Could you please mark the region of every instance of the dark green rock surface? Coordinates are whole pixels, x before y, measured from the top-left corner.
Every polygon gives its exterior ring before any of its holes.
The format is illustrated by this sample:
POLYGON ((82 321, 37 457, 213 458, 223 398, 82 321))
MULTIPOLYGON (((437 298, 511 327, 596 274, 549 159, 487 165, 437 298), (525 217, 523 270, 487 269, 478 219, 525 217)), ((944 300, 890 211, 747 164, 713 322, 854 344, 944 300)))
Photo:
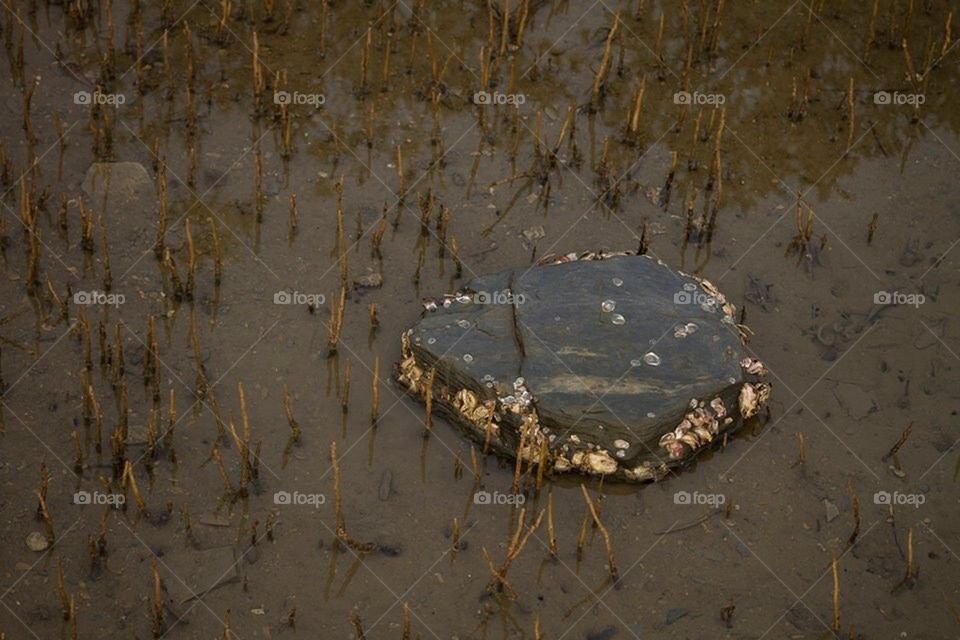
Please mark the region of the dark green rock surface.
MULTIPOLYGON (((465 285, 458 297, 439 302, 435 311, 428 311, 409 333, 410 349, 423 370, 436 367, 438 383, 453 389, 470 388, 482 398, 512 398, 516 379, 523 379, 545 432, 553 434, 551 449, 569 442, 571 436, 617 454, 612 443, 621 439, 631 445, 618 455, 618 462, 630 466, 645 460, 663 461, 668 456, 657 446, 661 435, 674 429, 690 409, 690 401, 722 398, 730 413, 735 414, 740 386, 751 378, 740 366, 745 354, 737 326, 697 279, 677 272, 647 256, 622 256, 599 260, 582 260, 553 265, 518 268, 478 278, 465 285)), ((508 448, 517 441, 505 433, 508 448)))

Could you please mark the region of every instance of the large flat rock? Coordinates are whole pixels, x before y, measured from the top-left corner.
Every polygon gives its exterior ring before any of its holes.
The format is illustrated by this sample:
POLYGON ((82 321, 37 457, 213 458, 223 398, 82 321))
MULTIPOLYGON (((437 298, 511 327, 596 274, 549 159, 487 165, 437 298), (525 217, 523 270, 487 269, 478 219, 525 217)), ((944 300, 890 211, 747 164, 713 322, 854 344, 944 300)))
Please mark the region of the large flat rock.
POLYGON ((474 279, 457 294, 429 303, 424 317, 404 336, 404 359, 398 375, 413 393, 423 398, 433 370, 432 404, 475 439, 506 456, 520 455, 539 462, 542 456, 554 471, 576 470, 636 480, 656 478, 716 440, 721 433, 736 427, 765 401, 770 387, 757 381, 763 365, 748 358, 731 306, 710 283, 678 272, 646 256, 621 255, 565 257, 552 264, 514 269, 474 279))

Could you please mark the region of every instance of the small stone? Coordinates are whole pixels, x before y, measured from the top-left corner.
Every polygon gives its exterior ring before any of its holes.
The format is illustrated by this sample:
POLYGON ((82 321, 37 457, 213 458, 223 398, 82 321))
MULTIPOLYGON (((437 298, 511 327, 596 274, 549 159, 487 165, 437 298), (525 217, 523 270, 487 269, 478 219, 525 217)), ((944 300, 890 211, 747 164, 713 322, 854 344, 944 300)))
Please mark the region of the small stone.
POLYGON ((525 230, 522 232, 523 236, 528 243, 533 244, 537 240, 547 236, 543 226, 539 225, 525 230))
POLYGON ((231 525, 229 518, 214 514, 204 514, 199 517, 199 523, 206 526, 221 527, 230 527, 231 525))
POLYGON ((667 611, 665 621, 667 625, 670 625, 689 615, 690 612, 688 610, 681 608, 672 608, 667 611))
POLYGON ((393 491, 393 475, 391 469, 385 469, 381 475, 381 476, 378 488, 378 497, 380 501, 385 501, 389 500, 393 491))
POLYGON ((146 170, 141 164, 134 162, 97 162, 90 165, 82 184, 83 190, 92 201, 93 206, 102 207, 105 199, 116 205, 128 204, 140 197, 152 197, 154 190, 154 182, 146 170))
POLYGON ((837 506, 831 501, 827 499, 824 499, 823 502, 825 509, 827 522, 831 522, 839 516, 839 510, 837 506))
POLYGON ((617 630, 612 624, 600 630, 589 632, 587 636, 587 640, 610 640, 616 636, 617 630))
POLYGON ((644 193, 649 202, 659 207, 661 188, 659 187, 648 186, 645 190, 644 193))
POLYGON ((372 273, 354 279, 353 284, 355 288, 380 288, 383 283, 383 276, 379 273, 372 273))
POLYGON ((49 541, 43 533, 38 531, 34 531, 27 535, 25 541, 26 545, 32 552, 42 552, 49 548, 50 544, 49 541))

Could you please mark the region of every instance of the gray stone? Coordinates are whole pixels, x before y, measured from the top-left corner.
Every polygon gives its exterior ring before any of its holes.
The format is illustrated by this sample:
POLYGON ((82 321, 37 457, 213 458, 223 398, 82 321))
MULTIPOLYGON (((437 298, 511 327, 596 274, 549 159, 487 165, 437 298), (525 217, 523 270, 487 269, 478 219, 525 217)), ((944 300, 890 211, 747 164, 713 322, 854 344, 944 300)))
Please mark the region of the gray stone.
MULTIPOLYGON (((82 185, 83 190, 90 199, 89 204, 97 209, 104 210, 137 205, 145 205, 156 200, 154 181, 142 165, 135 162, 98 162, 90 165, 82 185)), ((147 212, 137 211, 136 213, 154 215, 152 211, 147 212)))
POLYGON ((825 513, 826 521, 831 522, 839 516, 839 509, 833 502, 828 499, 824 499, 823 502, 825 509, 825 513))
POLYGON ((386 469, 382 472, 378 486, 378 497, 380 501, 388 501, 393 493, 393 475, 391 469, 386 469))
POLYGON ((383 276, 379 273, 369 273, 369 274, 355 278, 353 282, 354 287, 359 289, 372 288, 380 288, 383 283, 383 276))
POLYGON ((672 608, 667 611, 665 621, 666 625, 671 625, 690 614, 689 610, 681 608, 672 608))
POLYGON ((42 532, 34 531, 26 536, 25 541, 26 546, 33 552, 41 552, 46 550, 50 546, 50 542, 42 532))
POLYGON ((769 395, 769 385, 758 381, 764 366, 747 356, 733 308, 709 282, 674 271, 650 257, 625 254, 568 255, 531 268, 519 268, 477 278, 457 293, 426 302, 426 315, 403 336, 403 357, 397 376, 410 392, 423 399, 433 370, 432 406, 471 436, 504 456, 515 457, 523 439, 523 457, 538 462, 544 445, 551 471, 578 471, 630 480, 653 480, 687 460, 758 411, 769 395))

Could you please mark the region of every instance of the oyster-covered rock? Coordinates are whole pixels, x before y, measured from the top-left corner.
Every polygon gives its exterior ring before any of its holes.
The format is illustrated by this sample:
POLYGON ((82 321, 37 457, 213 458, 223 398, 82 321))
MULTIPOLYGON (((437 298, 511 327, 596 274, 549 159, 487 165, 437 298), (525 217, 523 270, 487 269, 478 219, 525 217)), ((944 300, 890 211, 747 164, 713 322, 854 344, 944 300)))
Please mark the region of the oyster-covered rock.
POLYGON ((475 279, 456 294, 425 302, 425 316, 401 337, 403 358, 397 369, 398 380, 414 395, 425 400, 488 450, 546 466, 549 471, 574 471, 638 481, 657 479, 739 426, 766 403, 771 387, 761 379, 766 369, 744 349, 745 328, 736 324, 735 309, 710 282, 675 271, 648 256, 592 253, 551 258, 533 267, 516 268, 475 279))

